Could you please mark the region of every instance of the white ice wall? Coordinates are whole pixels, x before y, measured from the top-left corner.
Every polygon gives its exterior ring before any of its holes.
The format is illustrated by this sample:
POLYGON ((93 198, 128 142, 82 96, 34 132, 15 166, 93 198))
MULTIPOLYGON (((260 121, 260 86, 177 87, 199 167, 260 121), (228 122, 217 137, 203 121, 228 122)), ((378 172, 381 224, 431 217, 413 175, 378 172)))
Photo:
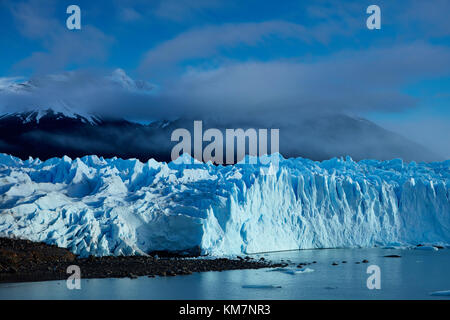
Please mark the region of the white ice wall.
POLYGON ((17 237, 57 244, 82 255, 139 254, 154 250, 184 250, 199 246, 206 254, 223 255, 303 248, 325 248, 385 245, 393 243, 417 244, 421 242, 450 243, 450 161, 429 164, 403 163, 400 159, 382 162, 373 160, 354 162, 350 158, 315 162, 304 159, 280 159, 279 167, 273 175, 266 175, 260 166, 245 164, 221 167, 204 164, 183 165, 160 163, 153 160, 143 163, 137 160, 105 159, 93 156, 72 160, 66 157, 43 162, 32 159, 25 161, 6 155, 0 155, 0 235, 17 237))

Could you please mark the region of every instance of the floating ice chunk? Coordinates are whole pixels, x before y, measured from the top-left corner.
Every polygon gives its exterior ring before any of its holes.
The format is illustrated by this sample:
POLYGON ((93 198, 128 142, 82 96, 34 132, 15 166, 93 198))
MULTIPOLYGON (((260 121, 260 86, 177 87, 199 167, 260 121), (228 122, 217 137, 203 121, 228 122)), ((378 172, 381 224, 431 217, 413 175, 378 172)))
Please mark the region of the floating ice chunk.
POLYGON ((415 248, 415 246, 411 245, 403 245, 401 246, 384 246, 380 248, 384 249, 399 250, 405 250, 415 248))
POLYGON ((432 251, 438 251, 438 248, 431 246, 417 246, 419 247, 415 247, 415 250, 432 251))
POLYGON ((430 293, 431 296, 450 296, 450 290, 447 290, 443 291, 438 291, 430 293))
POLYGON ((255 289, 269 289, 282 288, 281 285, 243 285, 242 288, 255 289))
POLYGON ((391 242, 393 243, 389 243, 384 246, 380 247, 383 249, 392 249, 403 250, 408 248, 411 247, 405 244, 396 242, 391 242))
POLYGON ((293 275, 298 274, 314 272, 314 269, 308 268, 275 268, 271 270, 267 270, 270 272, 271 271, 276 272, 280 272, 293 275))
POLYGON ((314 272, 314 269, 310 268, 306 268, 308 267, 304 268, 301 268, 297 270, 296 269, 296 273, 309 273, 314 272))
POLYGON ((287 268, 283 268, 279 267, 281 268, 275 268, 267 271, 270 272, 285 272, 290 269, 287 268))

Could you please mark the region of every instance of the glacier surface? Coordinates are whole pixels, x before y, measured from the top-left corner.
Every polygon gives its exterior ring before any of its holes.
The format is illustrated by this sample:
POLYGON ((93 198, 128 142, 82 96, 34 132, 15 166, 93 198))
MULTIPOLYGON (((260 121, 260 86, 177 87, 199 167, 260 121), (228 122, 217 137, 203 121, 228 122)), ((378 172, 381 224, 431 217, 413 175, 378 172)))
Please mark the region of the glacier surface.
POLYGON ((388 161, 367 160, 355 162, 349 157, 317 162, 301 158, 285 159, 278 155, 277 171, 260 164, 238 164, 231 166, 215 166, 209 163, 161 163, 153 160, 143 163, 135 159, 104 159, 93 155, 73 160, 67 157, 50 159, 46 161, 31 158, 25 161, 0 153, 0 236, 15 237, 45 242, 68 248, 79 255, 124 255, 143 254, 156 250, 181 251, 199 247, 203 254, 218 256, 292 249, 384 246, 426 243, 450 244, 450 161, 430 163, 406 163, 399 159, 388 161))

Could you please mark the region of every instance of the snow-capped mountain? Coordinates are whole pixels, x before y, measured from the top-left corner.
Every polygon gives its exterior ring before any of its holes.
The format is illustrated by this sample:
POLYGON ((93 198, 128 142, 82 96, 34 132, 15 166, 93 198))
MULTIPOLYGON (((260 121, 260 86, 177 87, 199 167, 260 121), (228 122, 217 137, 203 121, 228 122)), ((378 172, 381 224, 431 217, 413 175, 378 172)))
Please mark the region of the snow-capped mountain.
POLYGON ((6 110, 5 114, 0 114, 0 152, 16 155, 25 159, 31 156, 45 159, 65 156, 78 157, 91 154, 108 157, 132 157, 145 161, 151 157, 161 161, 169 161, 172 147, 171 134, 176 128, 184 128, 193 132, 193 120, 203 120, 203 128, 217 128, 223 132, 227 129, 248 128, 280 128, 280 151, 284 156, 293 157, 301 156, 315 160, 323 160, 338 156, 350 155, 357 160, 369 158, 382 159, 401 158, 408 161, 419 161, 442 160, 427 149, 401 136, 380 127, 369 121, 340 114, 334 114, 288 119, 288 123, 270 123, 270 119, 263 123, 248 123, 248 119, 240 123, 227 123, 219 119, 196 119, 179 118, 175 121, 160 120, 144 125, 128 121, 108 113, 108 99, 102 100, 100 108, 96 109, 97 97, 106 97, 117 92, 126 96, 122 103, 132 103, 134 97, 145 97, 152 92, 153 86, 147 82, 133 80, 121 69, 117 69, 110 75, 103 77, 68 72, 63 74, 43 76, 20 82, 16 79, 0 78, 0 110, 6 110), (84 99, 88 91, 90 98, 84 99), (71 92, 66 97, 65 92, 71 92))
MULTIPOLYGON (((30 156, 45 159, 64 156, 77 157, 93 154, 105 157, 137 158, 144 162, 153 157, 159 161, 171 161, 171 149, 177 143, 170 140, 174 129, 185 128, 193 132, 193 119, 179 119, 175 121, 156 121, 146 125, 121 119, 110 119, 88 114, 79 114, 73 111, 59 112, 51 109, 9 114, 0 116, 0 151, 26 159, 30 156)), ((315 160, 323 160, 338 156, 350 155, 358 160, 368 158, 384 159, 401 158, 408 161, 431 161, 439 158, 425 148, 391 132, 385 130, 370 122, 341 115, 333 116, 299 121, 296 126, 273 126, 280 129, 280 152, 287 157, 303 157, 315 160)), ((218 128, 224 132, 228 128, 246 127, 238 124, 229 124, 206 120, 202 122, 205 128, 218 128)))
POLYGON ((75 119, 93 125, 99 124, 101 118, 93 112, 86 111, 86 107, 77 106, 77 102, 71 101, 65 98, 63 94, 60 96, 58 91, 63 91, 79 82, 84 84, 89 83, 88 89, 96 91, 96 88, 109 87, 127 92, 150 92, 154 86, 145 81, 133 80, 121 69, 115 69, 110 76, 102 77, 94 77, 87 75, 80 75, 70 72, 60 74, 35 77, 28 80, 20 82, 18 78, 3 78, 0 82, 0 93, 13 95, 16 97, 31 97, 27 104, 23 104, 19 106, 0 106, 9 111, 0 115, 0 118, 17 117, 21 119, 23 124, 32 122, 39 123, 40 119, 46 117, 50 117, 54 120, 69 119, 75 119), (43 103, 41 95, 48 95, 43 103), (52 97, 52 92, 58 92, 57 97, 52 97))
MULTIPOLYGON (((49 108, 47 109, 40 109, 22 112, 9 113, 0 115, 0 121, 13 121, 16 119, 23 124, 39 124, 41 120, 54 121, 61 121, 67 119, 72 119, 88 124, 93 125, 97 125, 102 122, 101 117, 86 113, 80 114, 75 112, 69 108, 49 108)), ((62 102, 61 106, 65 105, 62 102)))
POLYGON ((267 175, 263 165, 240 164, 232 166, 215 166, 208 164, 189 164, 163 163, 153 160, 143 163, 137 160, 106 159, 95 156, 72 159, 67 157, 50 159, 44 162, 30 158, 27 162, 2 153, 0 157, 0 236, 16 237, 56 244, 82 255, 125 255, 142 254, 156 250, 182 251, 200 247, 203 254, 220 255, 263 252, 275 250, 348 247, 370 247, 376 245, 415 245, 421 243, 450 244, 450 161, 427 164, 405 163, 399 159, 390 161, 370 160, 355 162, 350 158, 316 162, 305 159, 280 159, 278 168, 273 175, 267 175))
POLYGON ((92 154, 97 154, 107 157, 119 156, 117 157, 148 159, 152 157, 166 161, 170 160, 171 143, 170 138, 171 126, 167 126, 168 122, 155 121, 148 125, 139 124, 122 119, 105 118, 95 115, 81 114, 71 111, 60 112, 51 109, 7 114, 0 116, 0 152, 9 153, 25 159, 30 156, 45 159, 67 155, 73 157, 77 157, 92 154))
POLYGON ((141 80, 134 80, 128 76, 124 70, 119 68, 114 71, 109 79, 110 79, 115 82, 120 86, 129 90, 138 91, 149 91, 153 90, 153 85, 145 81, 141 80))
MULTIPOLYGON (((37 77, 35 77, 25 81, 20 81, 22 78, 0 78, 0 92, 7 92, 19 94, 22 93, 24 94, 29 93, 41 88, 60 83, 63 84, 72 80, 77 75, 72 72, 68 72, 60 74, 53 74, 37 77)), ((86 77, 90 80, 95 82, 99 85, 106 83, 118 85, 117 86, 122 89, 144 92, 148 92, 153 89, 153 85, 143 80, 134 80, 128 76, 123 69, 118 68, 113 71, 110 76, 92 78, 86 77)), ((50 106, 47 106, 47 108, 57 109, 61 108, 57 105, 50 106)), ((44 106, 39 106, 37 107, 41 108, 44 106)))

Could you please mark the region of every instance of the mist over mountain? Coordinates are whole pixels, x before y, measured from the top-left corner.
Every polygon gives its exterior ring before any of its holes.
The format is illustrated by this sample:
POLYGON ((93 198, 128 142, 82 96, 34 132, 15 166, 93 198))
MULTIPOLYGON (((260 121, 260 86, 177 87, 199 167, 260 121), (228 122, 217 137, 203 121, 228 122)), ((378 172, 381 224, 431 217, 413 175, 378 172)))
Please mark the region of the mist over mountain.
MULTIPOLYGON (((203 132, 210 128, 219 129, 225 138, 225 129, 280 129, 279 150, 284 157, 301 157, 317 160, 321 160, 348 155, 357 160, 370 158, 381 160, 399 158, 409 161, 426 161, 443 160, 440 156, 413 141, 385 129, 366 119, 349 116, 344 112, 310 108, 296 110, 292 108, 274 113, 275 109, 255 108, 251 111, 245 107, 233 106, 234 112, 225 112, 219 108, 207 110, 202 107, 195 108, 191 101, 184 102, 180 97, 167 99, 168 94, 154 94, 154 86, 148 82, 131 79, 122 69, 116 69, 113 73, 105 76, 90 73, 70 72, 33 78, 23 82, 11 81, 0 86, 0 142, 0 152, 8 153, 22 158, 37 157, 44 159, 63 156, 78 157, 93 154, 106 157, 137 158, 143 161, 154 158, 160 161, 170 161, 172 149, 177 142, 171 142, 171 134, 175 129, 183 128, 194 134, 193 125, 195 120, 203 120, 203 132)), ((243 104, 250 102, 244 99, 243 104)), ((210 143, 204 142, 203 147, 210 143)))
MULTIPOLYGON (((121 119, 110 119, 93 116, 88 118, 81 115, 57 112, 50 109, 4 115, 0 117, 0 152, 11 154, 25 159, 30 156, 45 159, 67 155, 73 158, 93 154, 105 157, 137 158, 143 161, 153 158, 159 161, 171 161, 171 151, 176 143, 171 141, 171 133, 178 128, 184 128, 193 133, 193 121, 198 119, 180 119, 173 121, 156 121, 149 124, 142 124, 121 119)), ((433 161, 439 157, 425 148, 401 136, 388 131, 367 120, 337 114, 312 118, 299 119, 297 125, 271 126, 280 129, 280 152, 286 157, 301 157, 317 160, 324 160, 329 158, 349 155, 356 160, 369 158, 382 159, 402 158, 407 161, 433 161)), ((219 128, 225 134, 226 128, 255 128, 246 123, 224 123, 217 120, 205 119, 203 123, 203 130, 210 128, 219 128)), ((204 147, 209 143, 204 142, 204 147)))

